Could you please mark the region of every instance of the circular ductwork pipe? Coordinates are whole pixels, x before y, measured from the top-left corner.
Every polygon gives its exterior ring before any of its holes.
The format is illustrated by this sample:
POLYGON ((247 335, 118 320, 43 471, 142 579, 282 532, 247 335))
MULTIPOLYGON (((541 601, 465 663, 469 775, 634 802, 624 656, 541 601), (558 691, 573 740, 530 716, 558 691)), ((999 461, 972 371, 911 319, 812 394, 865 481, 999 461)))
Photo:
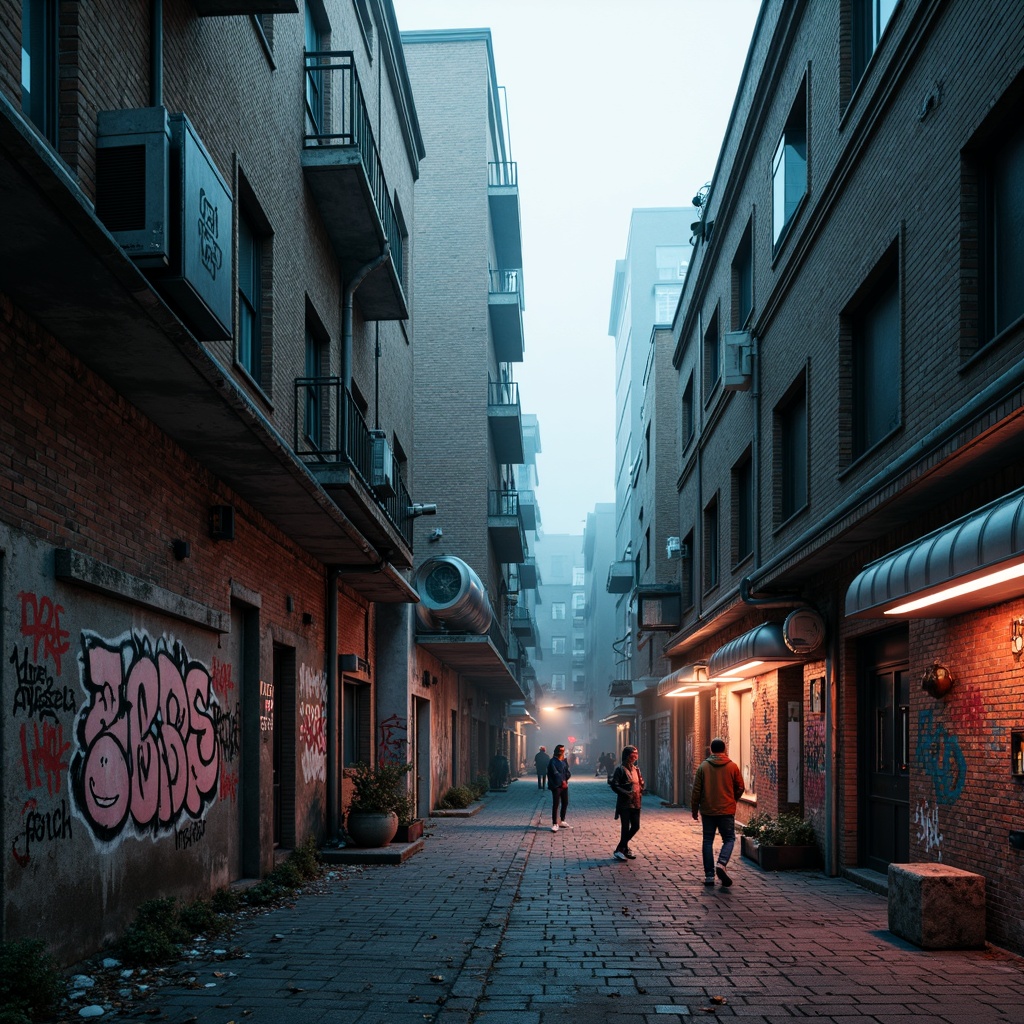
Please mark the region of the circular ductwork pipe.
POLYGON ((424 562, 415 574, 414 584, 421 601, 415 606, 420 626, 428 630, 462 631, 483 635, 488 629, 492 619, 492 609, 482 582, 474 570, 462 560, 453 556, 446 555, 431 558, 424 562))

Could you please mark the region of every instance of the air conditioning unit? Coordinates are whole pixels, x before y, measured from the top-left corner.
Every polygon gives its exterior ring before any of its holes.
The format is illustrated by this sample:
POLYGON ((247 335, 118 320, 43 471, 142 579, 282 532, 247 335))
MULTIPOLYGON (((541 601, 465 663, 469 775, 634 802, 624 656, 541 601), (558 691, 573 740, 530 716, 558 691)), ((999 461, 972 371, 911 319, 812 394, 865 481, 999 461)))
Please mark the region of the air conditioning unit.
POLYGON ((666 541, 666 557, 670 560, 681 557, 682 553, 681 539, 677 536, 669 536, 666 541))
POLYGON ((753 339, 750 331, 725 332, 723 340, 724 360, 722 379, 723 389, 729 391, 745 391, 750 389, 752 380, 753 339))
POLYGON ((170 127, 167 111, 161 106, 140 109, 103 111, 98 113, 96 214, 128 255, 142 268, 167 266, 170 246, 168 226, 170 127))
POLYGON ((379 496, 387 498, 393 497, 396 493, 394 475, 394 458, 387 440, 386 432, 379 430, 370 431, 372 442, 371 477, 371 485, 379 496))
POLYGON ((203 340, 230 339, 234 298, 232 264, 232 194, 186 114, 169 114, 162 106, 129 110, 102 111, 98 114, 96 214, 128 255, 147 273, 153 284, 198 338, 203 340))

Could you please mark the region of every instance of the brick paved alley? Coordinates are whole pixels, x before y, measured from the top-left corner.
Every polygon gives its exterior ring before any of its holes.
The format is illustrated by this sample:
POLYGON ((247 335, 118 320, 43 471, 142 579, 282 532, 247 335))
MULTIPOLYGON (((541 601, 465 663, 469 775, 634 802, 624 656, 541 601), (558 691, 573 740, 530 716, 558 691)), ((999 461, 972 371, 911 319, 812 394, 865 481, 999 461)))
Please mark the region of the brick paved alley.
POLYGON ((698 826, 685 809, 664 807, 647 797, 634 861, 622 863, 610 857, 618 836, 610 792, 602 778, 573 779, 568 830, 551 833, 549 796, 527 777, 486 798, 481 812, 470 818, 430 820, 424 850, 401 865, 342 866, 323 895, 303 895, 293 909, 279 910, 246 923, 236 940, 249 954, 245 959, 197 965, 197 989, 167 988, 154 1001, 173 1024, 226 1024, 231 1021, 320 1024, 423 1024, 555 1024, 669 1024, 683 1017, 738 1017, 753 1023, 809 1018, 846 1024, 932 1022, 1024 1021, 1024 960, 996 948, 963 952, 922 951, 887 932, 887 900, 850 882, 811 872, 767 873, 735 854, 732 888, 704 888, 698 826))

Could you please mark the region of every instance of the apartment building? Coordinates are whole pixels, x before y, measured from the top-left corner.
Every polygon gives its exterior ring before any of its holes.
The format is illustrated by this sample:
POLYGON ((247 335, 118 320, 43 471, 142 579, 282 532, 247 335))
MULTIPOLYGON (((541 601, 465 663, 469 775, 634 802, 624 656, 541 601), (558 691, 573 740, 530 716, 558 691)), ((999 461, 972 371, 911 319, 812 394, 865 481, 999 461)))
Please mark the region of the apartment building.
POLYGON ((504 95, 498 86, 489 29, 403 32, 402 41, 428 152, 417 187, 414 237, 416 294, 414 413, 416 420, 414 452, 417 473, 429 480, 437 515, 418 520, 415 535, 417 579, 428 598, 415 622, 414 698, 429 702, 432 758, 427 775, 435 793, 485 772, 496 754, 516 759, 524 743, 518 737, 529 720, 525 710, 526 636, 519 574, 527 559, 527 522, 515 483, 515 468, 525 463, 522 407, 513 368, 524 356, 522 246, 517 168, 510 151, 504 95))
POLYGON ((412 239, 415 182, 425 150, 390 2, 173 0, 141 6, 25 0, 0 15, 0 364, 8 384, 0 398, 0 632, 3 636, 2 814, 4 938, 44 938, 62 962, 88 954, 121 932, 140 902, 156 896, 194 897, 273 868, 276 850, 339 832, 345 809, 344 765, 397 752, 390 707, 378 701, 378 651, 395 645, 389 630, 409 617, 377 614, 418 601, 408 577, 413 564, 412 239), (73 907, 56 930, 43 907, 73 907))
POLYGON ((691 775, 710 735, 724 735, 748 787, 739 813, 797 811, 815 822, 828 873, 848 873, 882 888, 891 862, 938 861, 985 875, 989 939, 1010 949, 1023 950, 1019 806, 1024 775, 1021 681, 1024 472, 1020 458, 1024 364, 1021 99, 1024 94, 1024 8, 995 2, 849 0, 834 5, 769 1, 762 5, 732 116, 697 231, 698 241, 673 329, 682 424, 678 530, 683 549, 680 624, 663 645, 673 671, 658 683, 658 700, 690 707, 677 747, 681 776, 691 775))

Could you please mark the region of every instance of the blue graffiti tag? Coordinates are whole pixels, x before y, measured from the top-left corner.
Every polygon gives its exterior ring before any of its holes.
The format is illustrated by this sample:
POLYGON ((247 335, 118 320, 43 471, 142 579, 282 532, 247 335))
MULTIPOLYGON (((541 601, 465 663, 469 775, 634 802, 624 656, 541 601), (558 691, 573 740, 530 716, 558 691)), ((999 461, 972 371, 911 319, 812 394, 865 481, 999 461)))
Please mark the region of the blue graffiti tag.
POLYGON ((966 760, 961 750, 957 736, 949 732, 942 723, 935 720, 934 710, 929 709, 918 712, 918 763, 932 780, 938 804, 949 805, 955 803, 965 788, 967 772, 966 760))

